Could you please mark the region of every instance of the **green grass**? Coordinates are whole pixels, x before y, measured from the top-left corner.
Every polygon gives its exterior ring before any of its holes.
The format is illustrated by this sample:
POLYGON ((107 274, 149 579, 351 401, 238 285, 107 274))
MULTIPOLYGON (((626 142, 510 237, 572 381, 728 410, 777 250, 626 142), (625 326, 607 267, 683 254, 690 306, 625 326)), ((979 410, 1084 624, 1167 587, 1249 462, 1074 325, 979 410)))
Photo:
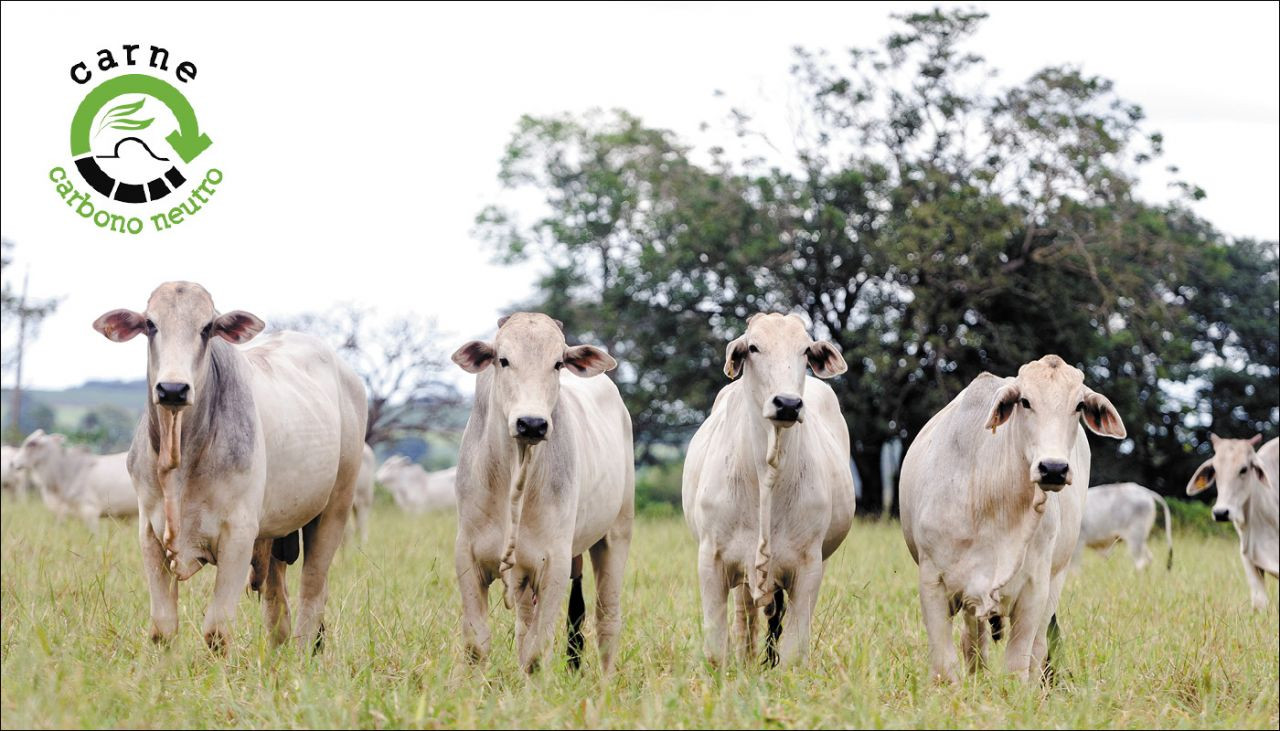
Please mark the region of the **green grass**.
POLYGON ((1235 539, 1180 533, 1174 570, 1136 573, 1122 551, 1087 558, 1083 573, 1069 579, 1061 611, 1067 679, 1049 692, 990 671, 953 687, 937 687, 927 679, 926 643, 915 590, 916 574, 896 524, 860 523, 830 564, 815 622, 813 654, 805 667, 783 672, 742 666, 715 673, 703 664, 693 542, 679 517, 644 517, 637 526, 625 596, 625 625, 616 675, 602 680, 593 655, 579 678, 563 669, 563 637, 553 666, 528 680, 514 666, 511 615, 494 592, 494 650, 486 667, 472 667, 462 660, 452 562, 453 516, 408 517, 380 504, 367 546, 344 548, 331 574, 327 649, 317 657, 267 646, 255 597, 242 600, 231 651, 226 658, 213 657, 202 644, 199 627, 214 575, 208 568, 182 587, 180 635, 170 648, 154 647, 147 638, 147 601, 133 523, 107 521, 96 538, 72 522, 56 523, 39 505, 8 502, 0 518, 2 552, 0 717, 5 727, 335 727, 811 727, 1170 727, 1277 728, 1277 584, 1268 578, 1272 607, 1263 615, 1250 612, 1235 539))

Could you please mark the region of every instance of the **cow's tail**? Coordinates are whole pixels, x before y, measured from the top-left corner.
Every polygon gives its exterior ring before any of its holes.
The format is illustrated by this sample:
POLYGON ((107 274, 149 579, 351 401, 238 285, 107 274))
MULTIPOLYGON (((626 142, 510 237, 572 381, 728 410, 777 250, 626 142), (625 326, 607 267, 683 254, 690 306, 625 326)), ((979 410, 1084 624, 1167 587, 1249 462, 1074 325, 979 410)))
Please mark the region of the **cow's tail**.
POLYGON ((584 639, 582 629, 585 616, 585 604, 582 585, 582 555, 577 555, 572 560, 570 597, 569 595, 567 624, 568 630, 568 664, 571 669, 576 670, 580 668, 582 651, 584 647, 584 639))
POLYGON ((1001 615, 997 614, 993 614, 988 619, 991 631, 991 635, 993 642, 1000 642, 1003 638, 1004 634, 1003 629, 1003 620, 1001 615))
POLYGON ((769 667, 775 667, 779 664, 780 656, 778 650, 785 611, 785 596, 782 588, 776 588, 773 593, 770 607, 771 611, 768 613, 768 629, 765 641, 766 660, 765 664, 769 667))
POLYGON ((1148 489, 1148 491, 1161 506, 1163 510, 1167 549, 1167 557, 1166 566, 1167 570, 1171 570, 1173 562, 1173 551, 1171 517, 1169 508, 1165 499, 1157 493, 1148 489))

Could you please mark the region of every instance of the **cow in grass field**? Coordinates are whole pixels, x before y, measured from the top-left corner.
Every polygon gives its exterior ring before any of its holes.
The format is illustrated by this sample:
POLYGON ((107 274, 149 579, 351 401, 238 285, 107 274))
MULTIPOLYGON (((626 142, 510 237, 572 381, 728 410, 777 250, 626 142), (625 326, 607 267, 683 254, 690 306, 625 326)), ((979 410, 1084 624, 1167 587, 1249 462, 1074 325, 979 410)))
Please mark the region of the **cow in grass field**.
POLYGON ((683 512, 698 543, 698 573, 703 612, 704 652, 711 664, 722 665, 727 654, 727 610, 731 595, 736 639, 742 658, 754 661, 757 614, 762 607, 769 624, 764 646, 769 665, 802 661, 809 651, 811 624, 827 560, 849 533, 855 506, 854 482, 849 465, 851 439, 834 391, 818 378, 832 378, 847 370, 843 357, 831 343, 810 338, 800 317, 760 313, 749 318, 745 334, 729 343, 723 372, 734 381, 719 392, 709 415, 692 439, 683 469, 683 512))
POLYGON ((621 593, 634 516, 634 465, 631 420, 615 384, 602 374, 617 364, 607 352, 590 345, 567 346, 559 322, 543 314, 518 313, 502 318, 493 341, 470 341, 453 353, 453 362, 477 377, 474 404, 462 439, 456 478, 458 517, 455 564, 462 601, 462 632, 468 652, 475 661, 486 657, 490 648, 488 588, 493 581, 502 580, 506 605, 515 609, 518 664, 529 673, 546 659, 568 595, 569 665, 578 668, 583 642, 582 554, 590 553, 596 588, 596 630, 602 668, 606 673, 613 667, 621 624, 621 593))
POLYGON ((1090 472, 1091 452, 1081 421, 1094 433, 1118 439, 1126 437, 1124 423, 1108 399, 1084 385, 1083 373, 1053 354, 1021 366, 1017 377, 1001 378, 983 372, 923 427, 907 451, 900 481, 901 524, 909 551, 919 567, 919 594, 935 680, 956 681, 958 661, 952 634, 952 618, 959 612, 964 618, 962 645, 970 672, 984 665, 988 631, 1009 622, 1005 663, 1008 671, 1024 679, 1048 676, 1050 628, 1056 633, 1056 610, 1078 538, 1090 472))
POLYGON ((218 566, 212 597, 203 625, 204 639, 213 650, 224 649, 246 577, 263 595, 264 618, 276 643, 293 637, 305 648, 319 648, 323 635, 328 569, 343 537, 362 460, 368 404, 363 383, 330 347, 309 336, 285 331, 260 338, 253 346, 241 348, 265 328, 260 318, 243 311, 219 313, 206 289, 191 282, 168 282, 152 292, 144 311, 113 310, 94 321, 95 330, 119 343, 143 334, 147 340, 148 400, 127 461, 140 507, 139 535, 144 570, 151 592, 152 639, 166 640, 176 633, 178 586, 207 564, 218 566), (305 549, 297 622, 292 628, 284 571, 300 556, 300 542, 305 549))
POLYGON ((1196 495, 1216 483, 1217 496, 1213 509, 1214 518, 1221 522, 1231 521, 1239 534, 1241 555, 1253 608, 1260 611, 1266 608, 1268 601, 1265 585, 1265 574, 1277 577, 1280 570, 1280 541, 1278 527, 1280 523, 1280 440, 1273 439, 1254 452, 1262 437, 1258 435, 1248 440, 1225 439, 1213 434, 1211 438, 1215 455, 1199 467, 1186 488, 1187 495, 1196 495))
POLYGON ((1142 571, 1153 560, 1146 542, 1156 519, 1158 510, 1162 508, 1167 548, 1166 568, 1171 570, 1173 559, 1172 528, 1169 507, 1163 497, 1143 486, 1131 482, 1093 486, 1087 492, 1087 499, 1081 527, 1081 532, 1072 563, 1079 566, 1085 547, 1107 551, 1118 541, 1123 541, 1127 546, 1136 568, 1142 571))
POLYGON ((126 466, 127 453, 96 455, 81 446, 67 445, 63 434, 48 434, 38 429, 28 436, 13 457, 14 466, 37 487, 45 503, 58 517, 77 516, 92 530, 96 531, 99 518, 138 516, 137 496, 126 466))

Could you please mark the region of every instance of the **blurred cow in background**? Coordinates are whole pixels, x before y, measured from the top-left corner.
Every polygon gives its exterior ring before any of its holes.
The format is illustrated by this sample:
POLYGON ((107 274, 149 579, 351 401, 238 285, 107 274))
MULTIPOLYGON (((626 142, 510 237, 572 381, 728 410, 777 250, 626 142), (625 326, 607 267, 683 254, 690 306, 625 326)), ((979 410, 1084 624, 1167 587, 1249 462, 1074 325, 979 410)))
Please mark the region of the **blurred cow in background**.
POLYGON ((11 493, 18 498, 25 499, 30 489, 30 482, 27 470, 14 467, 13 462, 19 448, 3 444, 0 448, 0 488, 11 493))
POLYGON ((1201 465, 1193 476, 1186 489, 1187 495, 1196 495, 1216 483, 1218 494, 1213 509, 1214 518, 1221 522, 1232 521, 1240 537, 1241 554, 1253 606, 1257 610, 1264 610, 1268 604, 1264 573, 1277 577, 1280 570, 1280 539, 1277 532, 1280 519, 1280 440, 1274 439, 1255 452, 1255 448, 1261 441, 1261 434, 1247 440, 1225 439, 1211 433, 1214 456, 1201 465))
POLYGON ((138 512, 138 499, 126 466, 127 453, 97 455, 80 446, 67 447, 64 434, 46 434, 38 429, 27 437, 13 458, 13 467, 28 474, 32 482, 39 490, 46 505, 60 518, 70 515, 78 517, 95 530, 101 516, 136 516, 138 512))
POLYGON ((1173 552, 1169 504, 1159 495, 1135 482, 1094 486, 1088 490, 1080 537, 1072 561, 1073 566, 1079 565, 1085 547, 1107 551, 1118 541, 1126 542, 1137 569, 1142 570, 1152 561, 1152 555, 1147 545, 1147 540, 1156 518, 1157 502, 1163 510, 1167 548, 1166 569, 1172 569, 1173 552))
POLYGON ((454 487, 456 467, 434 472, 428 472, 418 464, 401 455, 395 455, 386 460, 376 473, 376 480, 391 493, 397 506, 406 512, 415 513, 452 508, 456 503, 456 495, 454 487))

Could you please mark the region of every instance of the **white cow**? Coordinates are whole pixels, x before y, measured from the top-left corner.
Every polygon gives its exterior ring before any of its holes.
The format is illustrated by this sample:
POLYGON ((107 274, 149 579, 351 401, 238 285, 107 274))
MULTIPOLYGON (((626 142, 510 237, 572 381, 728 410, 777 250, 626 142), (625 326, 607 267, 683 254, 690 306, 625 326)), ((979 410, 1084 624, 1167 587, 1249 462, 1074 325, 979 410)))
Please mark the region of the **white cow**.
POLYGON ((1090 449, 1080 419, 1095 433, 1120 439, 1126 434, 1122 420, 1108 399, 1083 385, 1083 373, 1053 354, 1021 366, 1017 378, 1000 378, 983 372, 925 425, 909 448, 904 461, 900 487, 901 523, 909 551, 919 566, 919 592, 935 680, 954 681, 957 676, 957 655, 952 636, 952 616, 964 613, 963 647, 970 672, 984 664, 988 624, 998 628, 1001 616, 1011 619, 1011 635, 1005 658, 1008 671, 1024 679, 1050 671, 1048 637, 1055 613, 1080 529, 1090 471, 1090 449))
POLYGON ((456 503, 456 495, 454 487, 456 467, 430 473, 403 455, 396 455, 389 458, 377 469, 377 481, 391 493, 396 505, 407 512, 414 513, 452 508, 456 503))
POLYGON ((466 371, 478 375, 473 407, 462 440, 457 474, 458 522, 455 562, 462 602, 464 642, 473 660, 484 660, 490 649, 488 589, 493 580, 503 579, 507 606, 517 608, 516 638, 519 662, 526 673, 535 670, 548 653, 564 598, 569 593, 569 665, 578 668, 583 642, 582 553, 590 551, 597 589, 596 628, 603 672, 612 669, 621 623, 621 592, 634 515, 634 468, 631 420, 615 384, 601 374, 617 365, 609 353, 589 345, 567 346, 559 323, 543 314, 518 313, 502 319, 493 342, 471 341, 457 350, 451 359, 466 371))
POLYGON ((28 475, 39 490, 47 506, 60 518, 72 515, 79 517, 92 530, 96 531, 99 518, 105 516, 138 516, 137 496, 126 466, 127 453, 96 455, 81 447, 67 445, 63 434, 46 434, 38 429, 26 438, 14 457, 14 463, 18 470, 28 475))
POLYGON ((1167 548, 1166 569, 1172 569, 1173 552, 1170 512, 1166 501, 1160 495, 1136 483, 1130 482, 1095 486, 1087 490, 1087 497, 1080 535, 1072 561, 1073 565, 1079 565, 1085 547, 1107 551, 1118 541, 1125 541, 1137 569, 1142 571, 1152 560, 1152 555, 1147 545, 1148 536, 1155 523, 1158 505, 1163 509, 1167 548))
POLYGON ((1220 522, 1231 521, 1239 534, 1242 560, 1254 610, 1264 610, 1269 602, 1265 588, 1265 573, 1277 578, 1280 568, 1280 541, 1277 528, 1280 521, 1280 440, 1272 439, 1255 452, 1255 448, 1261 441, 1261 434, 1247 440, 1226 439, 1210 434, 1215 455, 1200 466, 1188 484, 1187 495, 1195 495, 1216 483, 1217 496, 1213 509, 1214 518, 1220 522))
POLYGON ((372 509, 374 497, 374 479, 376 460, 372 448, 366 444, 363 448, 362 460, 356 483, 352 506, 353 532, 361 543, 366 542, 368 537, 368 522, 372 509))
POLYGON ((29 478, 26 470, 14 467, 13 462, 19 448, 8 445, 0 445, 0 489, 11 493, 18 498, 26 498, 29 488, 29 478))
POLYGON ((127 341, 142 333, 147 337, 149 397, 127 461, 140 504, 139 539, 151 596, 152 638, 167 641, 176 632, 178 586, 208 562, 219 567, 203 628, 205 640, 212 649, 224 650, 246 575, 263 596, 264 618, 275 642, 285 642, 292 634, 284 571, 299 555, 299 533, 305 545, 296 638, 304 648, 321 647, 329 565, 343 538, 361 465, 367 415, 366 391, 360 379, 331 348, 315 338, 292 332, 273 333, 247 348, 236 348, 261 333, 265 323, 243 310, 219 314, 205 288, 190 282, 168 282, 154 290, 143 313, 115 309, 96 320, 93 327, 112 341, 127 341))
POLYGON ((770 622, 765 642, 768 664, 796 662, 808 654, 812 618, 826 561, 849 533, 855 506, 854 484, 849 466, 850 436, 836 397, 829 385, 805 374, 808 367, 820 378, 831 378, 848 370, 841 354, 830 342, 811 340, 799 316, 757 313, 748 320, 746 332, 727 346, 724 373, 730 378, 743 376, 720 391, 709 415, 693 437, 684 466, 682 493, 685 517, 699 545, 698 563, 706 658, 715 665, 723 664, 727 650, 726 608, 729 594, 735 591, 735 633, 744 660, 755 659, 756 609, 763 606, 770 622))

